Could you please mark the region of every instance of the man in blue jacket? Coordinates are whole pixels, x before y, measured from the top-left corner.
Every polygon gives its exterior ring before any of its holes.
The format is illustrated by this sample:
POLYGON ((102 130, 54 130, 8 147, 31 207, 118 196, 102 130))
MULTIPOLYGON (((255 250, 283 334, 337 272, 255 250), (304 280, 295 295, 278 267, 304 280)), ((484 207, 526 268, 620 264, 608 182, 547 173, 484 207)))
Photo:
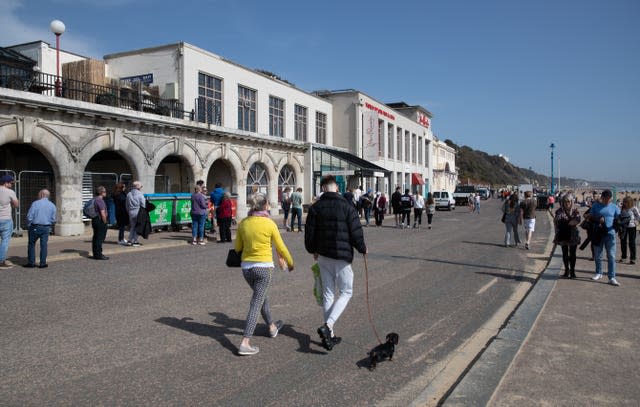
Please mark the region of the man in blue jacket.
POLYGON ((613 226, 615 218, 619 217, 621 212, 620 208, 612 202, 612 192, 609 190, 604 190, 601 194, 600 202, 595 202, 592 206, 590 212, 592 221, 601 223, 606 230, 606 234, 596 243, 594 241, 595 269, 596 274, 591 279, 596 281, 602 278, 603 274, 602 265, 603 249, 606 249, 608 269, 608 284, 615 286, 619 286, 615 272, 616 244, 616 233, 613 226))
POLYGON ((362 228, 357 211, 352 204, 343 198, 338 192, 338 188, 335 177, 327 176, 322 179, 320 184, 323 194, 309 209, 305 225, 305 247, 308 252, 313 254, 318 263, 323 287, 323 300, 324 324, 317 330, 325 349, 332 350, 333 346, 339 343, 341 338, 335 336, 333 329, 334 325, 346 307, 352 295, 353 279, 353 272, 351 266, 353 259, 353 247, 363 254, 367 253, 362 228), (339 291, 337 298, 334 293, 335 288, 339 291))

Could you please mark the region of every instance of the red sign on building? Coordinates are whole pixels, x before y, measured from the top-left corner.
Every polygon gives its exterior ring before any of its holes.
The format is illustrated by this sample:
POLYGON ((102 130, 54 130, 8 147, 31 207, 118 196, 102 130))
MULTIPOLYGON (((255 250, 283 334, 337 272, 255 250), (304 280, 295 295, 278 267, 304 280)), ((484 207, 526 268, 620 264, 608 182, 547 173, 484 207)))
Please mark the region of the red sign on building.
POLYGON ((418 113, 418 123, 423 126, 427 128, 431 127, 430 126, 430 120, 426 115, 422 113, 418 113))

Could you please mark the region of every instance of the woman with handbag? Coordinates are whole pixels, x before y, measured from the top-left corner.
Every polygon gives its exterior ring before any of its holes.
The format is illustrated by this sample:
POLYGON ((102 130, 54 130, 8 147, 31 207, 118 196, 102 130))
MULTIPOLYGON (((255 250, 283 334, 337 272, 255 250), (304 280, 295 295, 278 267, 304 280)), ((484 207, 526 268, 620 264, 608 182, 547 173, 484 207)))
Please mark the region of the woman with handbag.
POLYGON ((564 266, 565 270, 563 277, 572 279, 576 278, 575 272, 576 256, 577 248, 581 240, 577 227, 580 223, 580 214, 578 209, 573 207, 573 203, 574 199, 572 194, 565 194, 560 201, 560 206, 556 211, 554 219, 555 232, 554 243, 561 246, 564 266))
POLYGON ((241 221, 238 227, 234 249, 241 254, 241 265, 243 276, 253 291, 242 340, 238 351, 239 355, 252 355, 259 352, 259 348, 250 344, 257 322, 258 312, 260 312, 268 327, 268 335, 274 339, 284 324, 279 320, 274 322, 271 317, 267 293, 274 267, 272 255, 272 245, 275 245, 276 253, 285 260, 289 271, 293 271, 294 267, 293 260, 279 232, 277 224, 269 216, 269 205, 266 197, 261 194, 255 194, 252 198, 251 210, 246 218, 241 221))

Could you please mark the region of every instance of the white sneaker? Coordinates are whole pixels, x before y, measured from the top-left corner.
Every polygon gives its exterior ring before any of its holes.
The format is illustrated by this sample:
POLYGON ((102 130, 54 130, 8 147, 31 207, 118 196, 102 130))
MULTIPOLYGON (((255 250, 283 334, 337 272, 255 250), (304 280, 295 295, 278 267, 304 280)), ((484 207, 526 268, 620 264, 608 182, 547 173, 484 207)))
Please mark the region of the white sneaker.
POLYGON ((258 353, 260 349, 256 346, 254 347, 250 346, 246 347, 241 345, 239 348, 238 353, 239 355, 244 356, 253 355, 258 353))
POLYGON ((616 278, 615 277, 610 279, 609 278, 608 284, 615 286, 620 286, 620 285, 616 278))
POLYGON ((591 279, 594 281, 600 280, 603 276, 603 274, 600 274, 598 273, 594 275, 591 279))

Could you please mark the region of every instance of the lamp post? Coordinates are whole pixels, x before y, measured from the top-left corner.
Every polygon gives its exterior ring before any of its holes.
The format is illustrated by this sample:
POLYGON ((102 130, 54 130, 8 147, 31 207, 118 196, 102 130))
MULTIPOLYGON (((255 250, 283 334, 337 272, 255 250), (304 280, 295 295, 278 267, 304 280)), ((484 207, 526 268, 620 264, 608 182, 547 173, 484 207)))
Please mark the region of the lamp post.
POLYGON ((551 195, 554 195, 554 154, 555 144, 551 143, 550 147, 551 151, 551 184, 550 191, 551 195))
POLYGON ((53 20, 50 24, 51 31, 55 34, 56 38, 56 69, 55 92, 55 96, 61 96, 60 64, 59 52, 60 48, 60 36, 64 33, 66 28, 63 22, 59 20, 53 20))

